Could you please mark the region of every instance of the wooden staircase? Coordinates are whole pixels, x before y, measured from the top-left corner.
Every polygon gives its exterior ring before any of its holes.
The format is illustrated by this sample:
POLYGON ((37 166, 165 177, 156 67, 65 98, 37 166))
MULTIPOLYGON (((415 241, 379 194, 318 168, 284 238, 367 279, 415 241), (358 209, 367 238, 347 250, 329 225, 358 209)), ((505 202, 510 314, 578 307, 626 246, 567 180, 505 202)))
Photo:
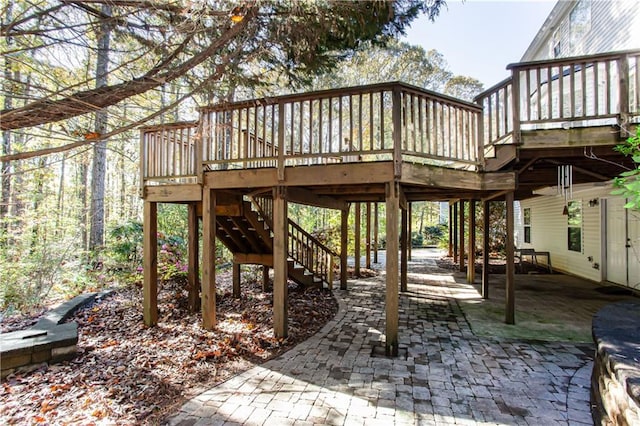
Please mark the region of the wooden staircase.
MULTIPOLYGON (((216 237, 234 254, 234 262, 238 263, 249 264, 273 265, 273 240, 271 219, 272 215, 272 200, 268 198, 253 198, 249 201, 242 199, 242 196, 233 194, 223 194, 217 197, 216 214, 216 237)), ((293 221, 289 219, 288 246, 288 277, 304 287, 332 288, 334 258, 339 256, 319 241, 293 221)))

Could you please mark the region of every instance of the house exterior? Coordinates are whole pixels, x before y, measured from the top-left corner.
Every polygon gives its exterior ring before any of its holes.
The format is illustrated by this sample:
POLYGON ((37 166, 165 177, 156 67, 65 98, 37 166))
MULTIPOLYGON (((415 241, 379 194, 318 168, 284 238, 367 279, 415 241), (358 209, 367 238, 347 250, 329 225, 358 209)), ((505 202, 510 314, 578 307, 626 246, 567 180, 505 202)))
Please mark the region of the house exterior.
MULTIPOLYGON (((622 208, 625 202, 622 198, 611 195, 612 183, 594 182, 573 185, 566 197, 559 193, 557 186, 542 187, 535 191, 536 197, 520 200, 520 208, 516 208, 516 247, 550 252, 553 269, 605 284, 612 283, 624 286, 640 291, 640 212, 635 212, 622 208)), ((613 1, 580 0, 576 1, 559 1, 522 57, 522 62, 544 60, 640 48, 640 8, 635 0, 613 1)), ((637 95, 638 85, 636 66, 632 64, 630 84, 637 95)), ((593 158, 593 170, 598 170, 598 158, 593 158)), ((589 73, 585 66, 583 73, 589 73)), ((590 154, 585 150, 585 157, 590 154)))

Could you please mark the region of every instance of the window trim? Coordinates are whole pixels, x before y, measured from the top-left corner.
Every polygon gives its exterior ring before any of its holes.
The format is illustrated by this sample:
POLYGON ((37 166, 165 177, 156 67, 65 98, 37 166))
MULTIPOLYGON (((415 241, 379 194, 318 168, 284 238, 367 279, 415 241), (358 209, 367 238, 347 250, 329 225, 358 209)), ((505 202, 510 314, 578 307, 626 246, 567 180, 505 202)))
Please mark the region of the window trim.
POLYGON ((583 217, 583 206, 581 200, 572 200, 567 203, 567 250, 569 251, 581 253, 583 252, 583 226, 584 222, 583 217), (575 245, 572 237, 577 234, 578 238, 577 241, 578 247, 572 244, 572 240, 575 245), (575 224, 571 222, 575 220, 575 224))

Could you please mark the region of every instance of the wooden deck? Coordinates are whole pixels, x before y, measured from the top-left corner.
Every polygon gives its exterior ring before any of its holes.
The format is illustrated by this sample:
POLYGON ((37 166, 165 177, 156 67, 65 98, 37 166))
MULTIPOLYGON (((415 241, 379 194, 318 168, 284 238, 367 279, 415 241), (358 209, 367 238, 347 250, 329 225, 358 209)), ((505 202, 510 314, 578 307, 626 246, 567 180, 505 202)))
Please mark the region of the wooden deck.
MULTIPOLYGON (((640 120, 640 50, 509 65, 512 76, 481 94, 471 103, 398 82, 338 89, 221 104, 200 109, 200 121, 141 128, 141 195, 145 199, 145 322, 155 324, 155 273, 146 271, 154 263, 155 205, 159 202, 189 203, 195 216, 204 218, 203 284, 202 288, 203 322, 206 327, 215 326, 215 271, 212 252, 217 237, 234 247, 230 235, 250 218, 248 214, 228 215, 229 208, 242 210, 249 199, 260 213, 256 195, 269 200, 270 214, 264 217, 268 236, 255 236, 256 226, 249 226, 235 239, 263 239, 261 253, 236 249, 236 262, 252 260, 274 268, 274 311, 276 335, 286 336, 286 278, 291 268, 287 260, 302 262, 300 253, 316 251, 329 259, 334 256, 305 236, 294 237, 299 230, 287 218, 286 205, 292 202, 342 210, 344 235, 349 203, 386 202, 388 250, 397 251, 398 223, 402 209, 402 235, 407 235, 405 214, 412 201, 429 200, 506 200, 529 198, 536 188, 556 185, 558 164, 573 164, 575 183, 608 180, 620 173, 624 159, 611 148, 629 135, 640 120), (303 242, 298 248, 287 244, 290 237, 303 242), (236 202, 228 204, 229 193, 236 202), (229 225, 219 218, 228 217, 229 225)), ((397 309, 398 272, 406 265, 406 244, 402 244, 402 266, 390 256, 387 266, 387 346, 392 353, 397 349, 397 309)), ((339 255, 343 271, 346 263, 346 246, 339 255)), ((197 279, 196 264, 189 275, 197 279)), ((341 275, 341 285, 346 287, 346 275, 341 275)), ((312 270, 317 258, 305 266, 312 270)), ((459 222, 464 225, 463 208, 459 222)))

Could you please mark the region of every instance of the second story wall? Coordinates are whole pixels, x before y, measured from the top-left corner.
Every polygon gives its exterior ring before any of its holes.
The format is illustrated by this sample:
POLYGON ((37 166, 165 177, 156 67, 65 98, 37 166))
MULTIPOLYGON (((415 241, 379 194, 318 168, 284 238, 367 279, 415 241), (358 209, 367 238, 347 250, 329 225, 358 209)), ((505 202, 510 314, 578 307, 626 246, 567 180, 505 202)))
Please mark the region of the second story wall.
POLYGON ((573 56, 587 55, 612 51, 628 50, 640 48, 640 9, 636 0, 576 0, 572 1, 559 1, 553 9, 522 58, 523 62, 573 56))

